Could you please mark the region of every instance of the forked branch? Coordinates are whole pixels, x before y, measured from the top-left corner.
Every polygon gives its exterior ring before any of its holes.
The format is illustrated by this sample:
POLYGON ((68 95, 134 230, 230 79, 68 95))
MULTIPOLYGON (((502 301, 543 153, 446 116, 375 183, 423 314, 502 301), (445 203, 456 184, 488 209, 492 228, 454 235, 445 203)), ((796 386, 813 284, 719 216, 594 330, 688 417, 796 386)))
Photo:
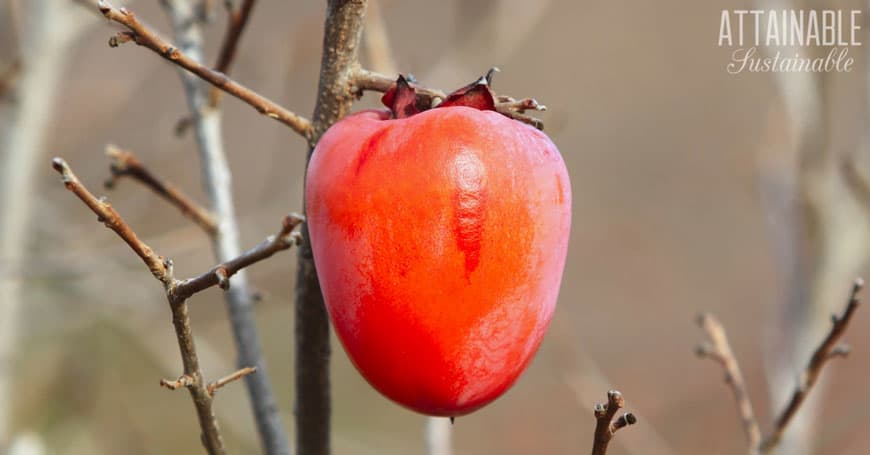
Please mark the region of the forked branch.
POLYGON ((614 390, 608 391, 608 402, 605 404, 596 404, 594 408, 594 415, 596 419, 596 424, 591 455, 605 455, 607 451, 609 444, 617 431, 627 426, 635 424, 637 421, 636 417, 631 413, 626 413, 615 419, 614 418, 620 409, 624 407, 625 403, 624 399, 621 393, 614 390))
POLYGON ((699 356, 712 359, 721 365, 726 374, 726 381, 732 389, 749 443, 749 454, 769 453, 779 444, 786 429, 805 401, 812 388, 816 383, 823 369, 831 359, 848 355, 849 347, 839 344, 860 303, 858 296, 863 286, 863 281, 859 278, 854 283, 845 309, 840 316, 832 315, 832 326, 828 334, 814 352, 806 368, 801 374, 791 398, 783 411, 776 419, 769 435, 763 438, 748 395, 738 362, 728 342, 724 327, 711 315, 702 315, 699 319, 699 324, 708 335, 709 341, 696 349, 699 356))
POLYGON ((251 369, 243 369, 211 384, 206 384, 200 367, 191 327, 187 299, 195 293, 215 285, 227 288, 229 277, 239 270, 269 257, 279 251, 287 249, 300 242, 300 234, 293 230, 303 222, 303 217, 292 215, 286 217, 278 234, 268 238, 259 245, 236 258, 221 264, 201 275, 187 280, 178 280, 174 278, 172 262, 157 254, 137 236, 133 230, 106 200, 95 197, 81 182, 62 158, 55 158, 52 162, 54 169, 61 174, 65 186, 93 211, 101 222, 123 239, 143 261, 152 273, 164 286, 171 312, 184 370, 183 374, 176 380, 161 380, 160 384, 171 389, 184 387, 188 389, 197 412, 202 433, 201 441, 209 454, 224 454, 225 450, 212 405, 213 394, 216 389, 234 380, 255 372, 251 369))

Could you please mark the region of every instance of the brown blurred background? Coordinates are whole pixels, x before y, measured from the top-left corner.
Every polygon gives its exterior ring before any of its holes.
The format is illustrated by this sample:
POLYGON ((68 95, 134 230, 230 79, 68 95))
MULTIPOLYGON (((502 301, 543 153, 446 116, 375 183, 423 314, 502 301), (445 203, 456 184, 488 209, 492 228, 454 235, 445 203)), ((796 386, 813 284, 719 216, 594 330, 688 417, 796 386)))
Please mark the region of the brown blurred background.
MULTIPOLYGON (((591 409, 611 387, 621 390, 641 423, 617 435, 611 453, 727 454, 745 452, 745 438, 720 367, 692 355, 703 334, 693 322, 698 311, 714 311, 727 327, 765 430, 770 420, 765 354, 777 339, 792 285, 774 248, 779 231, 764 200, 764 172, 789 174, 789 123, 772 75, 725 72, 732 50, 716 46, 721 10, 751 7, 743 2, 579 2, 574 0, 446 2, 380 0, 381 12, 398 71, 413 73, 423 84, 451 90, 472 80, 494 65, 501 67, 493 85, 499 93, 535 97, 550 108, 541 117, 569 167, 574 191, 574 228, 557 312, 538 357, 512 390, 489 407, 455 421, 455 454, 586 453, 594 425, 591 409)), ((35 192, 19 195, 35 201, 24 267, 1 272, 24 283, 12 369, 12 434, 34 433, 52 454, 199 453, 198 429, 188 394, 158 388, 158 379, 178 376, 180 362, 162 290, 134 255, 63 187, 48 163, 51 156, 63 156, 90 189, 105 195, 149 245, 174 259, 179 276, 197 274, 214 264, 209 242, 194 225, 138 184, 126 180, 110 193, 100 188, 109 171, 103 148, 109 142, 135 151, 152 169, 204 202, 193 135, 177 138, 172 129, 187 110, 176 69, 149 51, 130 44, 114 50, 105 45, 115 27, 82 11, 62 53, 67 57, 40 153, 35 192)), ((224 127, 244 248, 274 232, 283 214, 300 210, 305 143, 291 131, 229 97, 224 104, 224 127)), ((310 115, 318 82, 324 2, 260 1, 243 38, 233 77, 302 115, 310 115)), ((334 446, 336 454, 422 454, 423 419, 382 398, 362 380, 334 341, 334 446)), ((853 355, 830 366, 814 454, 869 453, 870 393, 866 385, 870 353, 870 314, 861 310, 847 336, 853 355)), ((264 296, 256 311, 271 377, 288 427, 292 429, 292 305, 295 253, 284 253, 249 269, 251 283, 264 296)), ((232 371, 235 354, 221 292, 213 288, 192 299, 193 324, 207 377, 232 371)), ((853 150, 863 131, 866 64, 862 48, 855 48, 856 72, 830 75, 843 102, 834 135, 853 150)), ((220 390, 215 407, 231 452, 257 453, 257 440, 244 387, 238 384, 220 390)), ((141 17, 171 36, 159 2, 141 0, 129 4, 141 17)), ((0 69, 12 61, 16 44, 8 10, 3 13, 0 69)), ((225 18, 220 8, 208 34, 208 62, 214 61, 225 18)), ((378 96, 370 93, 356 108, 375 105, 378 96)), ((837 8, 861 8, 864 3, 842 1, 837 8)), ((842 277, 843 297, 853 276, 842 277)))

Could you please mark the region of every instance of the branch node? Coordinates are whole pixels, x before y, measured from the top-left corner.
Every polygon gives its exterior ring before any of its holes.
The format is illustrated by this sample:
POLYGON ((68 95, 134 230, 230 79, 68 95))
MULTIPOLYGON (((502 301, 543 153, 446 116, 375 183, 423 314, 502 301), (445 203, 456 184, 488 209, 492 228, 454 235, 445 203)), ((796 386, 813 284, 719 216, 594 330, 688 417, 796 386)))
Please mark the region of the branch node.
POLYGON ((214 273, 217 277, 218 281, 218 286, 225 291, 229 289, 230 286, 229 279, 226 268, 220 266, 215 269, 214 273))
POLYGON ((195 383, 194 378, 186 374, 181 376, 177 380, 160 379, 160 386, 167 388, 171 390, 175 390, 182 387, 192 387, 195 383))

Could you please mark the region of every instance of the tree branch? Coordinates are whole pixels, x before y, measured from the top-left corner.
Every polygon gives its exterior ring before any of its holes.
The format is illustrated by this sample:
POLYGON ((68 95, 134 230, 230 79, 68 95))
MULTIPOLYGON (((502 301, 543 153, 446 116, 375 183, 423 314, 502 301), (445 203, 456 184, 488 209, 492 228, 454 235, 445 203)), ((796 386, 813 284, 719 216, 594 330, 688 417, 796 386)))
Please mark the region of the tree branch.
POLYGON ((698 319, 698 324, 706 333, 710 341, 698 347, 696 352, 699 357, 712 359, 721 365, 725 373, 725 380, 731 389, 738 407, 738 411, 748 440, 749 447, 757 448, 761 440, 761 433, 739 364, 730 346, 724 327, 712 314, 701 314, 698 319))
POLYGON ((224 74, 209 68, 191 58, 163 39, 159 35, 137 19, 132 12, 124 8, 118 9, 103 1, 99 1, 99 10, 105 17, 126 27, 128 31, 121 32, 111 38, 109 42, 110 46, 115 47, 129 41, 148 48, 164 58, 192 73, 204 80, 255 108, 258 112, 271 118, 275 119, 289 127, 308 140, 312 133, 312 127, 309 120, 292 112, 263 96, 231 79, 224 74))
POLYGON ((271 236, 253 248, 234 258, 220 264, 208 271, 198 276, 176 282, 174 291, 179 297, 187 298, 201 291, 214 286, 218 286, 225 290, 230 289, 229 279, 241 270, 270 257, 279 252, 301 244, 301 234, 293 231, 305 220, 301 215, 291 214, 284 218, 282 228, 277 235, 271 236))
MULTIPOLYGON (((218 72, 228 75, 234 59, 239 41, 255 4, 257 0, 244 0, 238 8, 234 7, 233 2, 227 2, 228 17, 227 22, 227 30, 224 36, 218 56, 217 62, 214 69, 218 72)), ((219 105, 221 98, 221 92, 216 86, 212 86, 209 95, 209 106, 214 108, 219 105)))
POLYGON ((594 415, 596 419, 596 425, 591 455, 605 455, 609 444, 616 432, 622 428, 636 423, 638 419, 631 413, 626 413, 615 420, 614 418, 619 410, 624 407, 624 399, 621 393, 614 390, 608 392, 608 404, 596 404, 594 408, 594 415))
POLYGON ((168 287, 171 283, 164 258, 153 251, 150 247, 140 240, 136 234, 123 220, 110 204, 101 198, 97 198, 85 188, 63 159, 55 157, 52 162, 54 169, 61 174, 65 187, 72 192, 98 216, 98 220, 122 238, 145 264, 154 277, 168 287))
POLYGON ((52 162, 54 169, 60 173, 66 188, 72 192, 96 214, 99 220, 124 240, 143 261, 152 273, 164 286, 171 311, 184 369, 183 375, 176 381, 161 380, 161 385, 172 389, 184 387, 189 390, 197 412, 202 433, 202 443, 210 454, 224 454, 225 450, 212 406, 212 392, 204 382, 191 329, 187 300, 193 294, 220 283, 216 271, 221 269, 227 278, 241 269, 269 257, 275 253, 298 243, 300 234, 291 231, 301 223, 301 218, 293 215, 285 217, 278 235, 272 237, 240 256, 217 266, 204 274, 188 280, 175 280, 173 273, 172 262, 160 256, 144 243, 108 203, 95 197, 81 182, 62 158, 54 158, 52 162))
POLYGON ((206 388, 209 394, 213 397, 218 389, 230 383, 238 380, 257 371, 256 367, 246 367, 238 370, 213 382, 209 383, 206 388))
MULTIPOLYGON (((527 98, 518 100, 505 96, 496 96, 496 111, 506 116, 530 125, 538 129, 543 129, 543 122, 539 119, 526 115, 525 112, 529 110, 546 111, 546 106, 538 103, 535 99, 527 98)), ((353 90, 357 92, 358 96, 364 91, 386 92, 395 82, 395 78, 357 67, 354 72, 351 82, 353 90)), ((410 84, 415 88, 418 98, 424 103, 434 107, 446 98, 447 94, 441 90, 424 87, 417 84, 410 84)))
MULTIPOLYGON (((295 315, 296 432, 297 436, 297 453, 308 455, 326 455, 330 453, 330 422, 331 404, 329 374, 330 342, 329 335, 329 322, 316 271, 306 222, 302 227, 303 241, 299 248, 296 286, 295 315)), ((348 113, 355 98, 350 83, 354 71, 358 66, 358 51, 366 8, 366 0, 329 0, 324 28, 323 48, 318 90, 306 163, 307 168, 314 146, 324 132, 339 119, 348 113)))
POLYGON ((778 445, 786 428, 799 409, 818 379, 824 367, 828 361, 836 357, 845 356, 848 352, 848 348, 838 343, 843 336, 860 303, 858 296, 864 284, 863 280, 859 278, 853 284, 848 303, 841 316, 833 315, 831 328, 828 334, 813 354, 806 368, 803 372, 788 404, 776 420, 773 431, 766 437, 761 445, 762 453, 768 453, 778 445))
POLYGON ((166 200, 178 209, 187 217, 199 226, 210 236, 216 235, 217 227, 217 222, 209 211, 202 207, 171 184, 164 181, 152 173, 138 158, 133 152, 123 150, 113 145, 107 145, 105 154, 112 159, 110 169, 112 176, 104 183, 107 189, 113 188, 121 177, 129 177, 141 183, 166 200))
POLYGON ((776 420, 770 434, 763 438, 749 398, 739 365, 728 342, 724 327, 714 316, 705 314, 699 317, 698 324, 705 330, 711 342, 700 346, 697 351, 699 356, 713 359, 722 366, 726 373, 726 380, 732 389, 749 442, 748 454, 770 453, 781 441, 785 430, 800 409, 828 361, 834 358, 848 355, 849 348, 839 343, 860 303, 858 295, 863 287, 863 281, 859 278, 854 282, 846 308, 841 316, 832 315, 832 328, 814 352, 797 385, 788 404, 776 420))

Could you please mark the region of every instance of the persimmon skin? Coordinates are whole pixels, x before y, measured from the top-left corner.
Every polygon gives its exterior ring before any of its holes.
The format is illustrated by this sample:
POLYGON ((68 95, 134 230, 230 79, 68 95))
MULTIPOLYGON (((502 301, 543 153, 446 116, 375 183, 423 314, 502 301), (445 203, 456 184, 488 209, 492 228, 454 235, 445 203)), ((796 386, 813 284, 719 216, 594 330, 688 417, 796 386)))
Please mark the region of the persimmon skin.
POLYGON ((338 336, 353 364, 373 387, 395 402, 420 413, 439 416, 460 416, 476 410, 502 395, 524 371, 539 346, 554 312, 566 257, 571 218, 571 189, 566 167, 555 145, 542 132, 494 112, 461 107, 428 110, 404 119, 390 119, 389 111, 365 110, 342 119, 324 134, 313 153, 306 179, 306 208, 315 264, 328 311, 338 336))

